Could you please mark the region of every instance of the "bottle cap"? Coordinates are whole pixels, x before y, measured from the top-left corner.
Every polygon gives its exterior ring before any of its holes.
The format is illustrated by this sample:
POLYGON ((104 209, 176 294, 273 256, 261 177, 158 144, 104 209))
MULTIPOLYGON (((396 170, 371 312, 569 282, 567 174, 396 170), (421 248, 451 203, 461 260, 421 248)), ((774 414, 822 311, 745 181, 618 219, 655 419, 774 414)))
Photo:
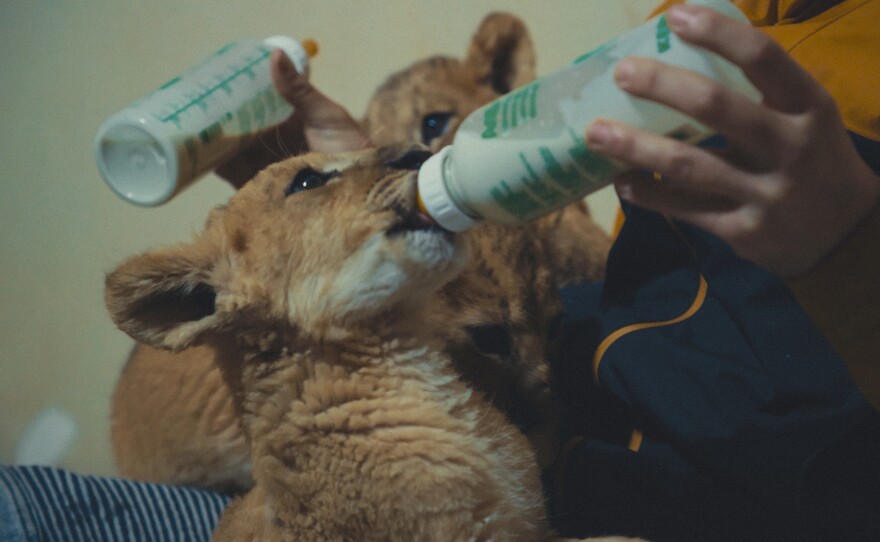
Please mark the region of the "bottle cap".
POLYGON ((123 111, 107 119, 98 130, 95 141, 95 158, 101 176, 110 188, 122 198, 134 204, 142 206, 154 206, 165 202, 182 189, 188 178, 181 178, 176 150, 167 138, 161 136, 156 130, 155 123, 149 119, 129 110, 123 111))
POLYGON ((424 162, 418 171, 418 189, 419 197, 424 208, 433 220, 444 229, 454 232, 459 232, 470 228, 475 225, 476 221, 465 213, 456 205, 448 191, 444 174, 444 163, 452 150, 452 146, 447 146, 424 162))
POLYGON ((287 36, 281 35, 276 35, 262 40, 265 44, 275 48, 281 49, 293 63, 296 69, 299 74, 305 74, 308 67, 309 58, 317 53, 317 45, 313 40, 309 40, 310 44, 310 49, 315 52, 310 55, 300 42, 287 36))

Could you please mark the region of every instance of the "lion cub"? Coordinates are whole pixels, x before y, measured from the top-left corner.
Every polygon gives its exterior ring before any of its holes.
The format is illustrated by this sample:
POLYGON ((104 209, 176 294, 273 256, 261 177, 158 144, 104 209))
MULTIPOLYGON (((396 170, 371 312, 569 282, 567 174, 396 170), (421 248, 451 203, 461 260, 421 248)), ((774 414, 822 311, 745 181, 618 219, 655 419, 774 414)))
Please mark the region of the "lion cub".
POLYGON ((269 167, 235 195, 226 207, 213 212, 202 234, 191 244, 132 257, 106 278, 106 300, 113 322, 136 339, 160 348, 180 349, 203 343, 216 351, 221 374, 231 390, 250 446, 255 487, 226 510, 215 534, 215 540, 548 540, 537 466, 528 442, 484 396, 464 383, 444 347, 433 338, 430 296, 464 270, 470 250, 465 238, 437 228, 417 210, 414 169, 428 152, 385 149, 342 155, 305 155, 269 167))
MULTIPOLYGON (((453 359, 459 373, 468 384, 481 391, 524 432, 536 448, 540 464, 546 464, 553 453, 553 407, 547 392, 547 369, 544 360, 547 326, 560 307, 555 290, 566 282, 600 279, 610 242, 607 235, 592 221, 584 206, 574 206, 522 228, 485 225, 465 233, 473 252, 467 268, 428 300, 434 335, 453 359)), ((118 382, 112 402, 112 444, 120 475, 130 478, 232 491, 243 491, 253 484, 248 446, 231 395, 221 377, 211 348, 197 345, 175 353, 142 344, 135 349, 118 382)), ((487 16, 474 35, 465 58, 434 57, 417 63, 390 77, 374 94, 363 124, 373 143, 420 142, 435 150, 449 141, 460 121, 476 107, 535 77, 534 50, 524 23, 512 15, 497 13, 487 16)))

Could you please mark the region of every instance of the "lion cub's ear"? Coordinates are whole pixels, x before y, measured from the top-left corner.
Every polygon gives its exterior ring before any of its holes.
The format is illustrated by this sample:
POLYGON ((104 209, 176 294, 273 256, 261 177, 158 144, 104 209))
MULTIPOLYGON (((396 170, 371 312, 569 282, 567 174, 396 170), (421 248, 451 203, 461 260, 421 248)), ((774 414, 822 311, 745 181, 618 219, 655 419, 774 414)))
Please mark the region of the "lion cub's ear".
POLYGON ((207 333, 219 325, 216 304, 217 291, 212 281, 216 275, 214 250, 198 244, 180 246, 131 257, 105 277, 105 303, 115 324, 135 339, 159 348, 178 350, 200 343, 207 333))
POLYGON ((518 17, 505 13, 491 13, 481 23, 472 39, 465 64, 475 73, 478 83, 490 85, 498 94, 503 94, 533 80, 536 74, 534 47, 525 25, 518 17))

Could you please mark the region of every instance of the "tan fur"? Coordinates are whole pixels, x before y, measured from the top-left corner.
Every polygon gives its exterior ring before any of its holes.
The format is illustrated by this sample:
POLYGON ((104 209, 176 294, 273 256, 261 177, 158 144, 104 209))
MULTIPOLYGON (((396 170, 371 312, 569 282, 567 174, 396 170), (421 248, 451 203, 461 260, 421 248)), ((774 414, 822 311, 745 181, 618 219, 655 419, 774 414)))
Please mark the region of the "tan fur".
POLYGON ((220 375, 212 348, 196 347, 176 353, 141 344, 134 350, 119 379, 113 397, 112 437, 113 451, 122 475, 141 480, 216 489, 222 491, 239 491, 252 485, 248 449, 231 396, 220 375))
POLYGON ((179 349, 205 343, 216 349, 221 372, 233 392, 249 444, 257 487, 227 510, 214 538, 218 540, 487 540, 499 537, 538 541, 549 535, 544 520, 538 470, 528 443, 485 398, 462 382, 441 344, 431 338, 428 297, 463 269, 468 250, 466 239, 435 230, 393 232, 416 213, 414 172, 390 169, 382 152, 366 151, 354 156, 354 164, 325 186, 285 197, 283 191, 295 172, 311 167, 319 171, 333 157, 309 155, 270 167, 232 198, 226 210, 218 211, 194 244, 132 258, 107 277, 107 305, 115 322, 135 338, 160 347, 179 349), (352 283, 349 269, 359 271, 352 283), (377 287, 382 295, 369 295, 377 287))
POLYGON ((368 107, 364 125, 374 144, 381 145, 407 141, 417 141, 429 146, 435 151, 450 143, 457 126, 472 111, 514 88, 533 80, 535 76, 535 56, 532 42, 524 23, 519 19, 508 14, 496 13, 488 16, 482 21, 471 42, 466 58, 462 60, 443 56, 437 56, 418 62, 389 78, 377 91, 368 107), (451 115, 445 134, 430 141, 423 139, 421 129, 423 119, 433 113, 447 113, 451 115))
MULTIPOLYGON (((432 333, 453 359, 457 370, 473 388, 481 391, 523 430, 537 448, 542 465, 553 455, 553 406, 547 391, 544 357, 546 325, 559 308, 554 290, 563 283, 602 277, 609 240, 582 205, 575 205, 523 229, 489 225, 466 233, 474 255, 465 271, 428 300, 432 333), (497 326, 511 337, 511 350, 506 357, 482 350, 471 341, 470 327, 497 326)), ((170 353, 143 344, 137 347, 121 376, 112 404, 112 443, 120 474, 129 478, 226 490, 244 490, 252 485, 249 453, 230 394, 222 383, 212 350, 201 347, 170 353)), ((446 134, 425 142, 435 149, 448 142, 458 123, 474 109, 500 93, 534 78, 534 53, 525 26, 516 17, 494 13, 480 25, 464 61, 440 57, 423 61, 392 77, 374 94, 364 122, 374 142, 423 141, 420 128, 424 117, 436 112, 451 113, 446 134)), ((248 229, 243 229, 232 242, 245 243, 248 229)))
POLYGON ((219 370, 232 393, 250 449, 255 487, 227 507, 215 532, 214 540, 311 541, 552 540, 553 535, 545 521, 538 467, 528 440, 482 395, 462 380, 443 342, 435 339, 432 294, 465 270, 471 248, 466 237, 427 227, 417 217, 415 171, 390 168, 388 159, 404 151, 399 148, 350 153, 342 163, 337 156, 309 154, 267 168, 213 215, 195 242, 130 258, 106 277, 106 304, 115 323, 136 339, 160 348, 180 350, 204 344, 214 349, 219 370), (317 188, 286 195, 287 185, 302 172, 327 172, 327 164, 350 164, 317 188))

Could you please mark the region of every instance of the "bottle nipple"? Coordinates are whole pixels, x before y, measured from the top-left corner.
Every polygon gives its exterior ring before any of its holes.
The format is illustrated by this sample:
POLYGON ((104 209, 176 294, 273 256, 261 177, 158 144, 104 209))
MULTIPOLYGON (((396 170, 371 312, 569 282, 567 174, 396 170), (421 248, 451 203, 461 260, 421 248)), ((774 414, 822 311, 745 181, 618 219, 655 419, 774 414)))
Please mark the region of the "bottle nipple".
POLYGON ((420 213, 431 219, 432 222, 435 222, 433 218, 428 211, 423 201, 421 194, 419 193, 417 196, 417 207, 420 213))
POLYGON ((317 55, 319 51, 319 47, 317 42, 314 39, 308 38, 302 41, 301 44, 309 59, 313 58, 317 55))
POLYGON ((449 231, 456 232, 462 231, 475 225, 476 221, 457 206, 447 188, 444 170, 444 165, 452 150, 452 145, 445 147, 425 161, 419 168, 417 185, 418 201, 419 209, 441 227, 449 231))

